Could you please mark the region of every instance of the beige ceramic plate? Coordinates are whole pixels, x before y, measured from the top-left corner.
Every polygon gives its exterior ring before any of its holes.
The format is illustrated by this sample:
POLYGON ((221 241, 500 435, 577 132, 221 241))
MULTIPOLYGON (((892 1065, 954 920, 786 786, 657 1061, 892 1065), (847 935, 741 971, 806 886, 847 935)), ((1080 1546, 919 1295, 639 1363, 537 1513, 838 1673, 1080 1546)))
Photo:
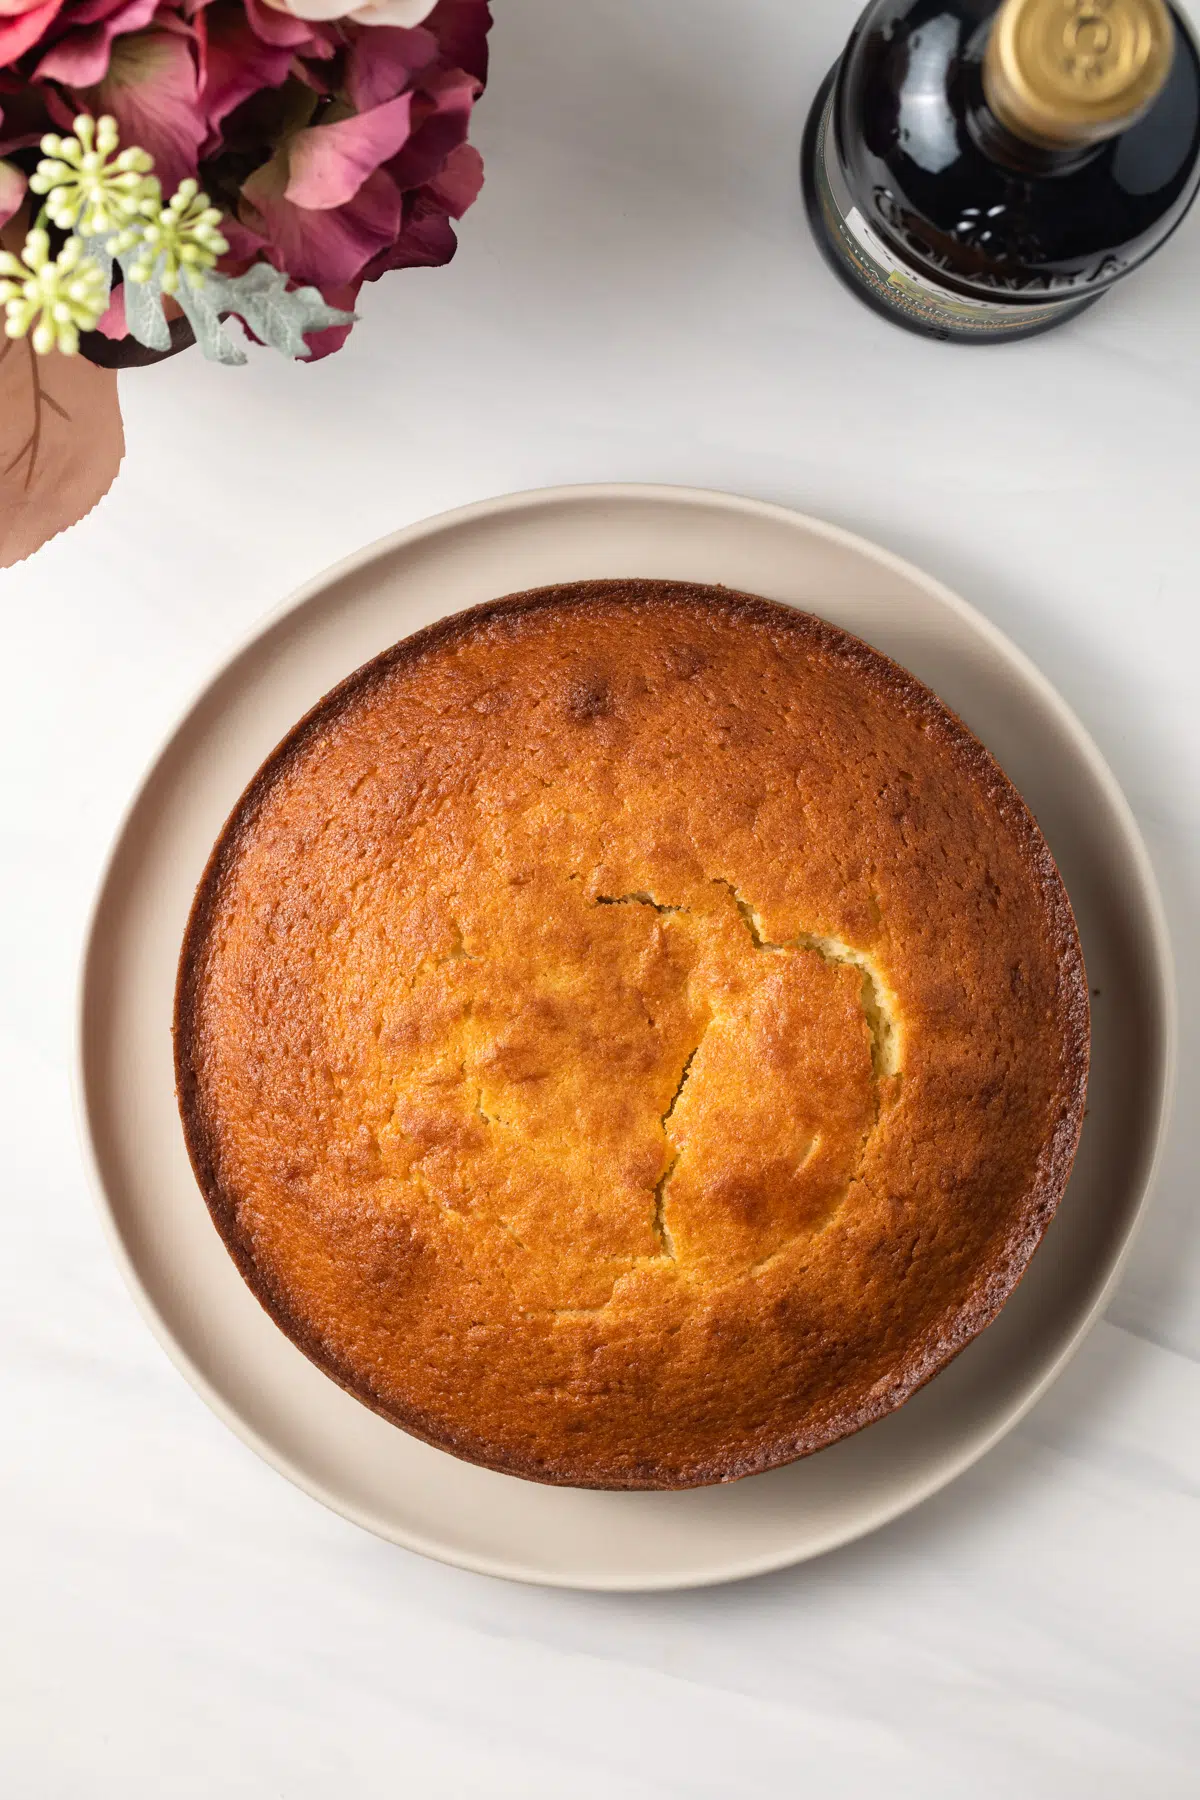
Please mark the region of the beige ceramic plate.
POLYGON ((160 1339, 207 1402, 273 1466, 340 1513, 409 1548, 475 1570, 532 1581, 598 1589, 657 1589, 717 1582, 791 1564, 857 1537, 913 1506, 970 1465, 1016 1422, 1059 1370, 1102 1305, 1130 1238, 1152 1170, 1170 1085, 1173 1033, 1169 956, 1158 898, 1138 831, 1109 770, 1061 700, 1023 656, 968 606, 911 567, 839 530, 767 504, 689 490, 602 486, 516 495, 431 520, 370 548, 305 589, 215 676, 159 756, 123 827, 100 893, 84 964, 80 1048, 83 1116, 116 1252, 160 1339), (1090 1110, 1072 1186, 1042 1249, 999 1321, 900 1412, 810 1460, 727 1487, 676 1494, 597 1494, 538 1486, 462 1463, 385 1423, 319 1373, 262 1313, 217 1237, 188 1165, 174 1101, 170 1034, 175 963, 193 889, 225 818, 257 766, 297 719, 335 683, 386 646, 443 615, 511 591, 580 578, 623 576, 718 582, 812 609, 873 643, 926 681, 975 729, 1031 804, 1055 852, 1077 911, 1095 1000, 1090 1110))

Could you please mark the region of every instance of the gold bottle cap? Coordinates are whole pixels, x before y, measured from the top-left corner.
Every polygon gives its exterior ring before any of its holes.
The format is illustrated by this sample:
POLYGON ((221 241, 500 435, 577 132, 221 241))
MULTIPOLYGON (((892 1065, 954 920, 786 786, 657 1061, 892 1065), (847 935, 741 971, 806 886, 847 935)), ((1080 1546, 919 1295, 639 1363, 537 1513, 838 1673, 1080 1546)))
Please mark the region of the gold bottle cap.
POLYGON ((1159 95, 1170 71, 1174 50, 1174 26, 1165 0, 1003 0, 995 20, 984 63, 985 94, 992 111, 1011 132, 1033 143, 1056 148, 1094 143, 1116 135, 1138 119, 1159 95))

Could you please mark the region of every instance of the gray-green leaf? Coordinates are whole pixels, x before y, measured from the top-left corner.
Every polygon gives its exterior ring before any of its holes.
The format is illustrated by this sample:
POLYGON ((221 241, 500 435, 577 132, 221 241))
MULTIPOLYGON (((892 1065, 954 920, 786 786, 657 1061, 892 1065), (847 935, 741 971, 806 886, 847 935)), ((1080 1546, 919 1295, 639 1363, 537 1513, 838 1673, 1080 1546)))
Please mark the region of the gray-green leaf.
POLYGON ((161 259, 155 262, 148 280, 141 282, 130 279, 130 270, 137 254, 137 246, 116 258, 124 275, 123 286, 126 322, 133 337, 146 347, 156 350, 168 350, 172 341, 163 310, 163 291, 161 285, 161 259))
POLYGON ((85 255, 102 269, 108 289, 111 290, 113 259, 108 247, 110 239, 106 236, 80 237, 82 249, 85 255))
POLYGON ((201 284, 194 283, 184 272, 176 297, 192 328, 198 345, 206 359, 232 366, 245 364, 248 360, 244 352, 225 329, 214 301, 218 291, 217 278, 210 276, 201 284))
POLYGON ((204 306, 219 318, 236 313, 260 341, 293 359, 306 358, 310 353, 305 337, 330 327, 352 323, 356 315, 329 307, 316 288, 309 286, 288 290, 286 275, 267 263, 257 263, 241 275, 232 278, 210 271, 200 287, 192 287, 192 295, 202 294, 204 306))

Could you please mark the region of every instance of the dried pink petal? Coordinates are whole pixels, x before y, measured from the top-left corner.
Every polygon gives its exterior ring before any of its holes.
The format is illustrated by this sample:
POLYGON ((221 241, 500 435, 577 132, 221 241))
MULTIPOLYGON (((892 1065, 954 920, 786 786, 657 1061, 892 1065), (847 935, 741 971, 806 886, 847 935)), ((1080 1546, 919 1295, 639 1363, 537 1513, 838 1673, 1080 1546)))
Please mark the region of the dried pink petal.
POLYGON ((302 208, 325 210, 345 204, 359 191, 367 177, 401 150, 411 133, 412 96, 406 93, 378 107, 330 125, 319 125, 299 131, 289 145, 289 177, 285 193, 287 201, 302 208))
POLYGON ((196 173, 199 147, 206 133, 199 102, 195 64, 190 43, 184 37, 163 31, 149 31, 116 40, 105 79, 80 97, 88 100, 87 111, 112 114, 117 121, 123 143, 142 146, 152 157, 165 193, 172 193, 181 180, 196 173))
POLYGON ((101 81, 108 69, 114 37, 139 30, 149 22, 156 12, 159 0, 126 0, 97 22, 70 30, 51 49, 35 69, 35 79, 54 80, 73 87, 87 87, 101 81))
POLYGON ((280 153, 245 182, 242 193, 256 216, 248 221, 253 227, 260 222, 271 247, 271 259, 301 282, 326 288, 355 280, 370 259, 398 237, 403 213, 401 192, 386 174, 377 170, 363 183, 351 201, 340 207, 322 210, 299 207, 286 198, 287 174, 286 152, 280 153))
POLYGON ((295 55, 295 44, 265 41, 252 29, 250 20, 229 9, 215 9, 207 30, 207 53, 199 102, 210 131, 214 131, 230 112, 256 92, 281 85, 286 79, 295 55))
POLYGON ((437 62, 440 47, 432 33, 422 28, 407 30, 381 28, 356 34, 350 46, 347 68, 347 87, 350 99, 358 111, 365 111, 395 96, 408 87, 413 77, 437 62))

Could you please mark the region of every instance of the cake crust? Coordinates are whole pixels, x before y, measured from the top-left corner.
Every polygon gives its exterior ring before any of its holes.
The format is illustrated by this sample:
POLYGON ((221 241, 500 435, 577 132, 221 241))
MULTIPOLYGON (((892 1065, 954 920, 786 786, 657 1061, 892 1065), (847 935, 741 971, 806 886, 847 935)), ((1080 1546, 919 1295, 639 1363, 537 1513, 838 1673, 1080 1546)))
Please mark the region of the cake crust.
POLYGON ((723 589, 650 581, 598 581, 519 594, 450 618, 394 646, 328 694, 267 760, 232 813, 200 882, 181 954, 174 1029, 178 1098, 191 1161, 216 1225, 243 1276, 278 1326, 334 1380, 404 1430, 469 1460, 537 1481, 598 1488, 680 1488, 733 1480, 810 1454, 897 1408, 991 1322, 1020 1279, 1064 1192, 1082 1125, 1089 1047, 1088 984, 1068 896, 1036 822, 990 756, 934 694, 878 652, 810 614, 723 589))

